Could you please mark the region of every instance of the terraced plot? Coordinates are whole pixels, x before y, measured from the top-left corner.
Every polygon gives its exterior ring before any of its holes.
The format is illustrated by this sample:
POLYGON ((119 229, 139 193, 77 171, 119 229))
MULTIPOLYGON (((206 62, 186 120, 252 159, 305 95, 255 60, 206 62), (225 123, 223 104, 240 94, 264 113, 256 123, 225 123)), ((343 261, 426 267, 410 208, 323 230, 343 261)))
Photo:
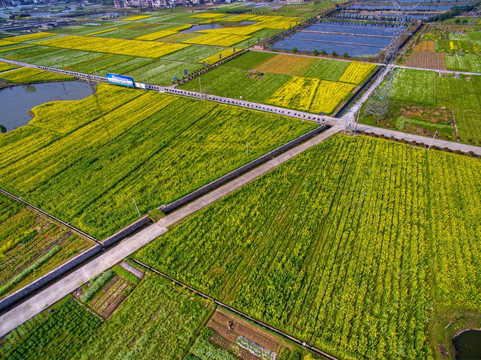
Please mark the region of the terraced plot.
POLYGON ((137 252, 134 257, 257 318, 313 344, 341 358, 365 359, 401 357, 431 359, 438 351, 439 341, 447 332, 447 324, 456 324, 457 318, 481 310, 480 292, 479 241, 479 218, 481 210, 481 161, 469 157, 415 148, 383 140, 339 135, 302 154, 275 170, 197 214, 137 252))

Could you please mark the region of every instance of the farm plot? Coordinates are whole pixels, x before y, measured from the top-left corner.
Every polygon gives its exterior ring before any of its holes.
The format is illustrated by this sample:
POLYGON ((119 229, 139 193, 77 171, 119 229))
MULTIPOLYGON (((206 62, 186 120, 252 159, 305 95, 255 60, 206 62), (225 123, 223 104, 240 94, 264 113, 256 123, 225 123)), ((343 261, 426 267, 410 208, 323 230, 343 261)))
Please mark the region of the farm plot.
POLYGON ((163 359, 168 360, 181 358, 187 352, 191 342, 195 337, 206 318, 213 312, 213 305, 188 293, 184 294, 178 287, 174 288, 166 281, 156 276, 148 275, 103 325, 98 333, 85 342, 82 351, 73 356, 73 359, 104 359, 107 353, 111 359, 123 359, 137 357, 141 354, 142 359, 163 359))
POLYGON ((277 55, 272 53, 249 51, 234 59, 229 61, 226 65, 228 67, 245 70, 252 70, 264 62, 269 60, 277 55))
POLYGON ((3 195, 0 195, 0 298, 1 298, 19 289, 25 285, 47 273, 74 256, 93 245, 93 243, 76 235, 59 225, 3 195))
MULTIPOLYGON (((233 68, 229 66, 231 62, 229 61, 226 66, 221 66, 202 75, 201 76, 202 92, 212 94, 234 98, 241 98, 248 101, 264 103, 276 90, 290 80, 291 77, 287 75, 273 74, 268 73, 258 77, 254 77, 252 73, 247 71, 233 68)), ((200 90, 198 81, 190 81, 180 86, 181 89, 196 91, 200 90)))
POLYGON ((320 81, 316 79, 297 77, 293 77, 289 82, 279 89, 266 101, 267 103, 283 107, 308 110, 310 107, 320 81))
POLYGON ((235 50, 232 48, 228 48, 206 58, 199 61, 199 63, 204 63, 204 62, 208 65, 214 64, 215 63, 232 55, 235 54, 235 50))
POLYGON ((37 55, 50 53, 58 50, 59 49, 42 46, 36 46, 32 45, 22 46, 14 45, 16 46, 0 46, 0 57, 9 59, 14 60, 18 60, 29 56, 33 56, 37 55))
POLYGON ((481 54, 465 54, 461 56, 447 56, 445 57, 447 69, 452 70, 457 70, 469 72, 481 73, 481 54))
POLYGON ((19 67, 16 65, 11 64, 3 62, 0 62, 0 72, 3 72, 17 68, 19 67))
POLYGON ((178 33, 180 31, 187 29, 191 27, 191 25, 182 25, 162 30, 156 31, 136 38, 136 40, 148 40, 152 41, 155 40, 171 35, 178 33))
POLYGON ((40 82, 60 81, 65 80, 72 80, 75 78, 72 76, 55 73, 45 71, 31 68, 20 68, 0 73, 0 79, 3 79, 14 84, 26 84, 40 82))
POLYGON ((78 292, 75 293, 79 300, 85 303, 93 310, 104 318, 108 318, 126 298, 140 281, 140 279, 116 264, 112 270, 108 270, 93 279, 81 288, 85 289, 84 293, 78 292))
POLYGON ((171 85, 174 77, 183 78, 186 69, 189 74, 201 68, 202 64, 184 63, 174 62, 168 61, 156 60, 146 65, 127 72, 125 71, 121 74, 129 75, 138 81, 146 82, 148 83, 166 86, 171 85))
POLYGON ((105 58, 106 54, 97 52, 80 51, 76 50, 66 49, 50 48, 55 51, 41 52, 37 54, 25 54, 21 59, 22 62, 30 63, 32 64, 57 68, 63 68, 70 67, 90 61, 97 61, 105 58))
POLYGON ((225 47, 232 46, 249 38, 249 36, 242 35, 228 34, 203 34, 192 38, 188 39, 183 42, 186 44, 211 45, 214 46, 223 46, 225 47))
MULTIPOLYGON (((21 359, 56 359, 60 360, 65 359, 70 359, 78 353, 88 339, 94 337, 96 332, 102 324, 101 320, 78 304, 72 298, 67 297, 52 307, 48 313, 47 310, 35 319, 21 326, 8 335, 4 346, 10 349, 4 352, 5 357, 1 357, 6 360, 21 359)), ((5 350, 1 349, 0 354, 5 350)))
POLYGON ((201 331, 199 336, 190 349, 188 353, 198 355, 201 357, 209 353, 208 359, 256 360, 263 359, 268 360, 277 359, 284 360, 305 358, 298 355, 302 352, 297 346, 287 343, 280 338, 232 314, 221 308, 217 308, 207 324, 201 331))
POLYGON ((187 44, 178 44, 155 42, 149 42, 134 40, 129 40, 109 38, 88 37, 73 35, 63 37, 39 42, 37 44, 62 48, 88 51, 99 52, 104 52, 122 55, 126 55, 153 58, 157 58, 187 47, 187 44))
MULTIPOLYGON (((392 106, 393 109, 411 104, 423 108, 437 108, 438 111, 425 113, 422 117, 414 116, 416 128, 410 129, 417 133, 425 129, 431 130, 423 135, 432 136, 436 130, 440 131, 448 140, 452 139, 469 143, 479 143, 481 139, 478 135, 481 121, 475 121, 481 117, 481 100, 479 96, 481 89, 481 78, 477 76, 461 76, 457 78, 450 76, 439 76, 437 72, 405 69, 398 69, 395 76, 393 88, 393 99, 399 103, 392 106), (449 122, 440 121, 439 111, 445 111, 449 112, 449 122), (453 136, 441 130, 445 129, 438 127, 450 124, 454 132, 453 136)), ((393 118, 393 111, 387 117, 388 124, 393 118)), ((408 113, 402 116, 411 117, 408 113)), ((404 128, 398 127, 399 131, 404 128)))
POLYGON ((286 74, 296 76, 300 76, 303 74, 317 62, 317 59, 308 57, 287 55, 278 55, 264 62, 260 65, 254 69, 261 72, 268 72, 280 74, 286 74))
POLYGON ((34 33, 26 35, 22 35, 13 37, 2 38, 2 43, 7 42, 14 43, 18 43, 27 41, 36 40, 57 35, 52 33, 38 32, 40 33, 34 33))
POLYGON ((469 157, 415 148, 393 142, 365 137, 348 137, 339 135, 300 155, 277 169, 200 212, 137 252, 134 257, 218 299, 341 358, 364 359, 392 358, 401 352, 405 358, 434 358, 441 333, 429 333, 438 321, 442 331, 454 315, 481 311, 480 289, 479 218, 481 214, 481 161, 469 157), (442 324, 438 318, 439 314, 448 317, 442 324))
POLYGON ((215 54, 224 49, 223 47, 199 46, 189 46, 189 47, 167 55, 160 58, 163 60, 168 60, 186 62, 191 62, 196 63, 215 54))
POLYGON ((360 84, 376 67, 375 65, 366 63, 355 62, 351 62, 339 79, 340 83, 341 82, 356 84, 360 84))
POLYGON ((136 219, 137 213, 132 202, 133 197, 142 213, 174 200, 294 138, 314 128, 314 124, 274 115, 168 95, 103 85, 99 85, 97 95, 78 101, 48 103, 33 109, 35 116, 28 126, 0 135, 0 150, 9 156, 0 158, 0 186, 17 194, 98 238, 103 238, 136 219), (247 140, 249 144, 249 154, 245 150, 247 140))
POLYGON ((305 72, 301 76, 321 79, 322 80, 334 81, 338 81, 348 67, 350 63, 346 61, 338 61, 326 59, 320 59, 305 72))
POLYGON ((438 53, 429 51, 419 51, 413 50, 407 59, 406 63, 404 65, 411 67, 442 70, 447 70, 447 59, 450 57, 447 57, 443 54, 438 53))

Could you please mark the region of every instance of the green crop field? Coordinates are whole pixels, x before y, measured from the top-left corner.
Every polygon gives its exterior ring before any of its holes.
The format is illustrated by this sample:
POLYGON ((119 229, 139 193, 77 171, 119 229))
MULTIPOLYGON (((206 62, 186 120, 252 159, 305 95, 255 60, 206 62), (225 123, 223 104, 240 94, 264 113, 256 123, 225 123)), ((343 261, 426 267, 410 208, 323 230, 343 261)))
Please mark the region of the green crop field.
POLYGON ((183 294, 177 287, 175 288, 165 280, 155 275, 147 275, 147 278, 142 281, 114 314, 106 321, 97 334, 89 339, 78 354, 72 359, 105 359, 107 353, 110 359, 128 359, 132 358, 153 359, 178 359, 186 354, 193 340, 207 318, 213 311, 213 305, 189 293, 183 294))
MULTIPOLYGON (((391 109, 385 119, 381 120, 381 124, 393 127, 397 124, 397 129, 432 136, 436 130, 441 131, 441 135, 447 139, 461 141, 466 143, 481 144, 481 76, 468 76, 460 75, 458 79, 451 75, 439 76, 438 72, 406 69, 397 69, 392 89, 392 98, 391 109), (406 119, 411 119, 411 126, 406 127, 400 126, 400 116, 406 119)), ((367 118, 362 122, 371 123, 371 119, 367 118)))
POLYGON ((45 274, 92 245, 90 241, 83 239, 49 220, 10 198, 0 194, 0 298, 5 296, 19 289, 33 280, 45 274))
POLYGON ((0 356, 5 355, 1 358, 7 360, 48 359, 71 359, 84 345, 87 340, 95 335, 96 331, 101 326, 102 321, 83 307, 79 305, 71 298, 65 298, 51 308, 49 312, 46 311, 34 321, 30 321, 23 325, 7 336, 3 343, 0 343, 0 356))
POLYGON ((299 120, 255 111, 168 95, 104 85, 100 85, 96 97, 92 96, 83 100, 47 103, 33 109, 35 117, 28 125, 0 136, 0 151, 9 155, 0 159, 0 187, 15 193, 45 210, 99 238, 105 237, 136 219, 137 213, 132 199, 134 198, 142 213, 172 201, 225 174, 315 127, 312 123, 303 123, 299 120), (246 142, 250 150, 246 155, 246 142))
POLYGON ((429 331, 444 319, 448 319, 440 327, 442 331, 451 318, 456 322, 456 314, 481 310, 480 290, 481 276, 478 220, 481 215, 481 161, 469 157, 421 149, 367 137, 349 137, 339 135, 298 156, 282 166, 197 214, 137 252, 134 257, 257 318, 345 359, 374 359, 400 357, 429 359, 436 355, 437 334, 429 331))

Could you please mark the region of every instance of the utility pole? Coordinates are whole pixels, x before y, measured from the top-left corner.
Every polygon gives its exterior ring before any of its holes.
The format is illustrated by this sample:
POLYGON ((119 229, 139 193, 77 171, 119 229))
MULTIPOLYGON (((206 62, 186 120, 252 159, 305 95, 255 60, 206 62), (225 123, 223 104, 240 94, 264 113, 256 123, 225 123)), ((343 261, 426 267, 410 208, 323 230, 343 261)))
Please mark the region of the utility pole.
POLYGON ((199 75, 199 86, 201 97, 202 95, 201 80, 201 79, 199 75))
POLYGON ((140 219, 141 215, 141 214, 136 203, 134 198, 132 199, 133 201, 139 216, 140 219))
POLYGON ((248 147, 248 143, 246 140, 246 154, 248 157, 249 151, 248 147))
POLYGON ((429 151, 431 147, 433 142, 434 142, 435 137, 438 132, 437 129, 434 134, 433 139, 432 139, 430 144, 427 149, 427 151, 429 151))

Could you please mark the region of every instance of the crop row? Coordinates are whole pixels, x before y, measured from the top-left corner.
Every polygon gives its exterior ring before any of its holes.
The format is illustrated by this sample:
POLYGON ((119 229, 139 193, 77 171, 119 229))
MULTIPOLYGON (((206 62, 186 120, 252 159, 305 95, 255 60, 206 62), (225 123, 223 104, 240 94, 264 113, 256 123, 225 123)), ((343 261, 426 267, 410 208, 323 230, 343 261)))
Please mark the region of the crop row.
POLYGON ((76 355, 80 349, 89 338, 93 337, 95 333, 102 323, 101 320, 78 304, 72 298, 66 298, 54 307, 44 320, 38 323, 13 349, 8 352, 4 358, 10 360, 16 359, 20 360, 35 359, 69 359, 76 355))
POLYGON ((438 335, 429 333, 430 319, 455 310, 481 311, 481 301, 475 294, 480 292, 481 269, 478 262, 481 249, 477 244, 479 226, 476 221, 481 215, 480 160, 440 152, 423 150, 372 138, 338 136, 302 154, 276 170, 197 214, 137 252, 134 257, 218 299, 342 358, 373 359, 400 357, 430 359, 434 354, 429 342, 438 335))
POLYGON ((28 209, 20 206, 2 195, 0 199, 3 208, 0 217, 0 298, 10 293, 53 269, 81 251, 89 247, 91 243, 75 235, 70 234, 63 228, 28 209))

